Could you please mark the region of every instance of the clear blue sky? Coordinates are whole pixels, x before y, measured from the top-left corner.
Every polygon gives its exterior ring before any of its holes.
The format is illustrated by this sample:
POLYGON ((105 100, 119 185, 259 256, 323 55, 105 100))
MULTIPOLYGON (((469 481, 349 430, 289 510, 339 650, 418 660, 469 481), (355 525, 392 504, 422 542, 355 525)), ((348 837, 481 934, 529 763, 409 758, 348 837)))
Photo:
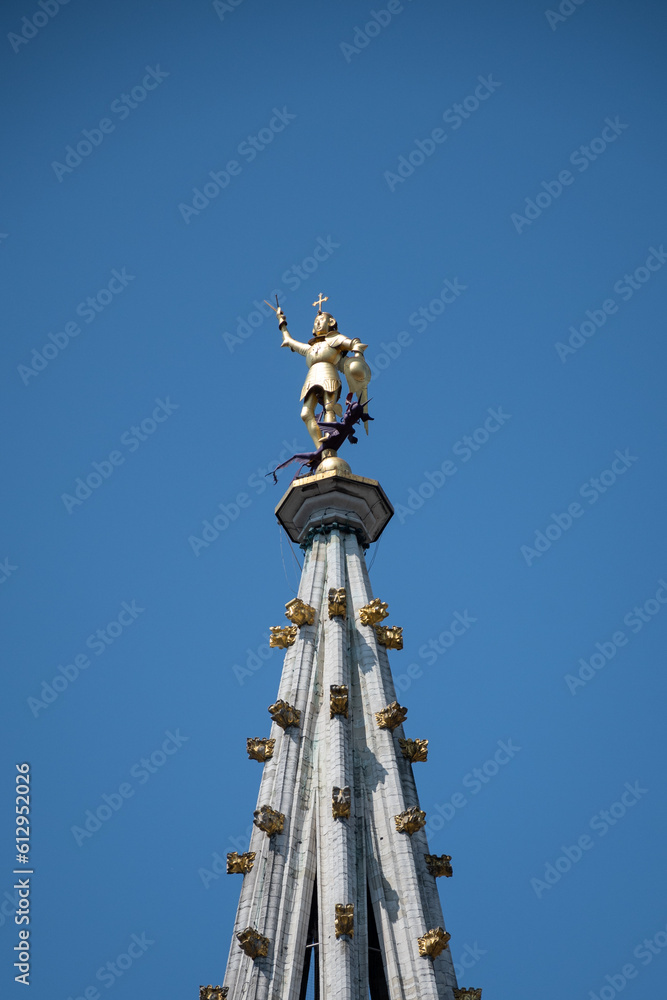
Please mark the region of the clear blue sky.
POLYGON ((1 991, 14 997, 12 898, 14 764, 29 760, 33 777, 33 999, 84 997, 195 997, 199 983, 222 982, 240 884, 237 877, 201 875, 246 839, 260 779, 259 765, 246 759, 245 737, 267 734, 282 654, 261 658, 268 626, 281 623, 299 571, 272 515, 290 474, 275 488, 263 474, 285 451, 309 446, 298 412, 304 360, 279 348, 278 325, 255 306, 279 288, 293 336, 306 339, 320 290, 345 333, 364 339, 374 371, 371 433, 345 454, 356 473, 379 479, 398 511, 371 558, 373 586, 404 630, 405 649, 391 655, 412 736, 430 738, 430 760, 415 771, 434 851, 453 855, 454 877, 440 886, 454 961, 474 963, 459 982, 484 988, 484 999, 549 1000, 657 996, 667 971, 664 855, 664 715, 667 554, 664 543, 664 395, 667 220, 665 214, 665 11, 657 1, 555 3, 482 1, 387 4, 152 2, 53 1, 6 0, 0 12, 5 150, 0 236, 6 317, 1 351, 5 448, 1 587, 4 627, 1 991), (75 834, 107 795, 114 811, 90 837, 75 834), (448 649, 439 643, 458 613, 469 625, 448 649), (204 522, 218 516, 219 533, 203 545, 204 522), (132 963, 118 976, 105 967, 128 953, 132 963), (521 749, 498 755, 498 740, 521 749))

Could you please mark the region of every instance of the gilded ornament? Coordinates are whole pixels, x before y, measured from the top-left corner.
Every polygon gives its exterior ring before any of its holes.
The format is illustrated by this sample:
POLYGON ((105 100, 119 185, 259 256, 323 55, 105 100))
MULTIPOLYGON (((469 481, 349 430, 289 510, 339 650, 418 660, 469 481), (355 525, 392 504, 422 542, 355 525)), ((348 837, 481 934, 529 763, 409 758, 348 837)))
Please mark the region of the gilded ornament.
POLYGON ((270 627, 270 631, 269 646, 275 648, 287 648, 295 644, 298 631, 298 627, 295 625, 282 627, 280 626, 274 626, 270 627))
POLYGON ((200 1000, 225 1000, 228 994, 229 988, 227 987, 207 985, 205 986, 200 986, 200 1000))
POLYGON ((350 339, 340 333, 335 319, 331 314, 321 311, 321 304, 313 326, 313 335, 307 344, 295 340, 289 333, 285 315, 278 305, 277 309, 269 304, 276 314, 283 339, 281 345, 305 357, 308 368, 308 373, 301 392, 302 407, 301 415, 316 448, 320 446, 322 439, 322 432, 315 417, 316 405, 321 404, 324 410, 324 421, 334 423, 343 410, 338 401, 341 394, 341 370, 345 375, 350 395, 356 394, 365 414, 367 410, 368 396, 367 387, 371 378, 371 370, 363 355, 368 345, 364 344, 357 338, 350 339))
POLYGON ((395 816, 395 822, 397 831, 407 833, 411 836, 420 829, 425 826, 425 817, 426 815, 424 811, 415 806, 395 816))
POLYGON ((441 953, 443 949, 447 948, 451 935, 445 931, 442 927, 437 927, 426 932, 422 937, 418 938, 419 950, 419 954, 434 959, 441 953))
POLYGON ((388 616, 388 604, 377 598, 366 605, 359 609, 360 622, 364 625, 374 625, 388 616))
POLYGON ((351 809, 351 791, 349 785, 342 788, 334 786, 332 793, 332 813, 334 818, 349 818, 351 809))
POLYGON ((266 957, 268 953, 269 939, 261 935, 258 931, 251 927, 248 927, 244 930, 236 935, 240 945, 244 952, 254 960, 259 957, 266 957))
POLYGON ((348 719, 348 698, 349 696, 348 687, 343 685, 330 685, 330 717, 332 718, 336 715, 341 715, 348 719))
POLYGON ((268 761, 273 757, 275 744, 275 739, 271 738, 247 738, 247 751, 249 758, 262 762, 268 761))
POLYGON ((227 874, 248 874, 253 868, 255 856, 255 852, 247 852, 240 855, 236 852, 227 853, 227 874))
POLYGON ((314 624, 315 612, 315 608, 305 603, 300 598, 294 598, 285 605, 286 609, 285 614, 292 623, 298 627, 314 624))
POLYGON ((339 938, 344 935, 350 937, 354 937, 354 904, 335 904, 335 937, 339 938))
POLYGON ((329 618, 342 617, 346 616, 346 592, 344 588, 331 588, 328 593, 328 606, 329 618))
POLYGON ((284 814, 274 810, 269 805, 265 805, 254 811, 254 824, 263 831, 270 837, 283 832, 285 819, 284 814))
POLYGON ((405 721, 407 715, 408 709, 401 706, 395 701, 378 712, 375 713, 377 724, 379 728, 392 730, 405 721))
POLYGON ((402 627, 394 626, 385 626, 377 625, 374 627, 378 643, 388 649, 394 649, 401 650, 403 647, 402 627))
POLYGON ((453 991, 455 1000, 481 1000, 482 996, 482 988, 454 988, 453 991))
POLYGON ((274 722, 284 730, 291 726, 299 728, 300 724, 301 711, 282 700, 278 700, 277 702, 267 708, 274 722))
POLYGON ((407 739, 399 738, 399 743, 403 757, 407 759, 413 763, 426 761, 428 756, 428 740, 423 739, 407 739))
POLYGON ((425 859, 428 871, 433 876, 437 878, 443 876, 448 877, 452 877, 453 873, 453 869, 451 863, 451 856, 444 854, 442 856, 430 855, 425 855, 425 859))

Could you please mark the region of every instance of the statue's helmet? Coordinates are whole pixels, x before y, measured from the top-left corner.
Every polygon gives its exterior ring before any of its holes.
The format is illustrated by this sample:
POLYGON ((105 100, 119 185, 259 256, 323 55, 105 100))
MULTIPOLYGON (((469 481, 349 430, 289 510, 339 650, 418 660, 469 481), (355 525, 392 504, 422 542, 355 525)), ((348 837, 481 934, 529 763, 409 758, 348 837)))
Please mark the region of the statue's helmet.
POLYGON ((333 316, 326 312, 318 312, 313 327, 313 337, 323 337, 332 332, 337 331, 337 322, 333 316))

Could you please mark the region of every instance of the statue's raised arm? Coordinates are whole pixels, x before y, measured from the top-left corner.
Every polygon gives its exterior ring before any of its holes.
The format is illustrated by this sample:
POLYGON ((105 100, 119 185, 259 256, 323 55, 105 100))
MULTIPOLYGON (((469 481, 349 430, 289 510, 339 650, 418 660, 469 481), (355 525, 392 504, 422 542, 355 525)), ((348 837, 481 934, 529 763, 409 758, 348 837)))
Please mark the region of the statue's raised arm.
POLYGON ((284 313, 279 307, 276 313, 281 331, 283 336, 281 347, 289 347, 294 352, 304 355, 306 355, 309 349, 309 345, 295 340, 291 336, 288 331, 286 318, 284 313))

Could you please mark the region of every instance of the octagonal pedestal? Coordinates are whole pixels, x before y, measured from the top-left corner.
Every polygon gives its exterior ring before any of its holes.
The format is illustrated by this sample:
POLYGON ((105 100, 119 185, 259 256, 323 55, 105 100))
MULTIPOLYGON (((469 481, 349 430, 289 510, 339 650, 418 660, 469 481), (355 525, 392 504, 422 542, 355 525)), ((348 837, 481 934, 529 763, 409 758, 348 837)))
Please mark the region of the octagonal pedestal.
POLYGON ((319 473, 293 481, 274 511, 279 521, 293 542, 302 543, 311 529, 336 523, 352 528, 357 532, 363 545, 367 545, 377 540, 394 513, 393 508, 379 483, 338 469, 319 473))

